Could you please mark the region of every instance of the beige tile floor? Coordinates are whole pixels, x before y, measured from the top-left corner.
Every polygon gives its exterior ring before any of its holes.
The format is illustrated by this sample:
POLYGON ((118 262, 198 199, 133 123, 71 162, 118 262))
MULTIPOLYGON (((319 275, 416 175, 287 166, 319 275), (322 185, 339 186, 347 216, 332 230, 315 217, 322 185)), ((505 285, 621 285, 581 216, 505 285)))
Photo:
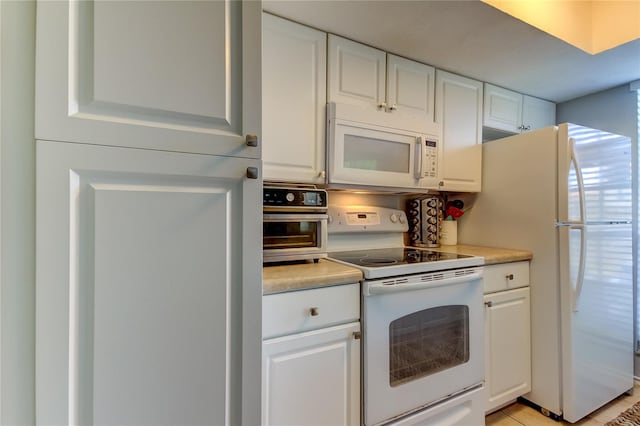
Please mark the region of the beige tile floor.
MULTIPOLYGON (((529 406, 517 402, 493 413, 486 417, 486 426, 550 426, 571 425, 571 423, 565 422, 557 422, 543 415, 529 406)), ((636 384, 633 396, 622 395, 607 405, 594 412, 574 425, 583 426, 601 426, 617 417, 620 413, 624 411, 640 400, 640 385, 636 384)))

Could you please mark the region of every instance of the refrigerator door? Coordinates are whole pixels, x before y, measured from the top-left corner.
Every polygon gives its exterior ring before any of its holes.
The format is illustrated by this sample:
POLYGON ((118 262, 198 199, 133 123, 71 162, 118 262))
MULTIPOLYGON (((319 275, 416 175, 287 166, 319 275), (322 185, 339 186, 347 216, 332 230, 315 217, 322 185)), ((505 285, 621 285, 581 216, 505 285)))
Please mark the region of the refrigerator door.
POLYGON ((561 292, 562 344, 563 417, 570 422, 575 422, 633 387, 633 330, 631 224, 610 225, 576 225, 559 227, 561 292))
POLYGON ((566 123, 559 125, 558 152, 558 222, 562 224, 628 222, 632 221, 631 198, 631 143, 630 138, 572 124, 566 123))

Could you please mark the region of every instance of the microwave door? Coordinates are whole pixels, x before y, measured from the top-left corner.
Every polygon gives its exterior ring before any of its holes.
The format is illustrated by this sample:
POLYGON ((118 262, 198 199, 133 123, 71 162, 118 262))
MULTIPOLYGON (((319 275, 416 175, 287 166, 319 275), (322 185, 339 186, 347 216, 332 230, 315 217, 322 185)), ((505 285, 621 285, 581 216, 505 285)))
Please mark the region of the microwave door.
POLYGON ((335 120, 331 129, 329 153, 330 154, 329 183, 335 183, 387 187, 424 188, 424 169, 427 165, 424 144, 426 138, 419 134, 392 129, 340 120, 335 120))

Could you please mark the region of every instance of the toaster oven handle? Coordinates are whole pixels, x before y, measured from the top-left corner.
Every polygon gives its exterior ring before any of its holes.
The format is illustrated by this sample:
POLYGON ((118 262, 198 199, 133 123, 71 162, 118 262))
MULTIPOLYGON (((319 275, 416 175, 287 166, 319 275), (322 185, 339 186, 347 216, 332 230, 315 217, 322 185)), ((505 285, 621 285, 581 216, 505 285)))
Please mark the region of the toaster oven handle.
POLYGON ((418 180, 422 179, 423 175, 423 166, 422 141, 422 137, 416 137, 415 143, 415 147, 414 172, 414 179, 418 180))

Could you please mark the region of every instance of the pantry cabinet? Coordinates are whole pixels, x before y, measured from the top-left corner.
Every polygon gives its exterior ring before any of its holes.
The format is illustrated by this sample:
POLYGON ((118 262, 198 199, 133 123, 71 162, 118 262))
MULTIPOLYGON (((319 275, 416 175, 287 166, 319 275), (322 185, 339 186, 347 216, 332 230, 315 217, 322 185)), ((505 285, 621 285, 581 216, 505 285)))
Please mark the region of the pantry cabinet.
POLYGON ((484 104, 484 119, 483 123, 489 134, 494 129, 512 134, 529 131, 555 124, 555 104, 544 100, 525 95, 493 85, 485 83, 484 104))
POLYGON ((253 1, 155 2, 65 1, 38 1, 36 51, 36 270, 35 407, 37 424, 157 424, 260 424, 261 315, 261 246, 260 239, 262 178, 261 167, 261 4, 253 1))
POLYGON ((329 33, 328 44, 328 101, 356 105, 371 110, 397 115, 399 125, 405 129, 417 131, 433 127, 434 115, 435 69, 428 65, 397 56, 329 33))
POLYGON ((325 184, 326 75, 326 33, 268 14, 263 14, 263 51, 262 66, 263 96, 262 100, 263 122, 263 163, 265 180, 325 184))
POLYGON ((255 158, 260 158, 260 133, 261 3, 253 1, 164 1, 160 2, 76 1, 39 1, 37 12, 36 139, 49 140, 255 158))
POLYGON ((263 296, 264 311, 262 365, 262 425, 308 424, 311 418, 315 425, 335 426, 360 425, 360 356, 359 283, 263 296))
POLYGON ((152 424, 156 425, 199 424, 259 424, 261 272, 261 245, 259 240, 261 213, 256 207, 263 187, 260 180, 246 177, 248 168, 259 168, 259 160, 46 141, 37 141, 36 296, 36 424, 152 424))
POLYGON ((506 264, 494 265, 485 267, 485 293, 484 297, 485 311, 485 373, 486 403, 485 412, 491 412, 531 390, 531 348, 530 313, 529 262, 515 262, 506 264))
POLYGON ((441 136, 439 153, 438 190, 445 191, 468 192, 479 192, 481 188, 482 146, 482 112, 483 86, 481 82, 440 70, 436 71, 436 120, 441 130, 441 136))

